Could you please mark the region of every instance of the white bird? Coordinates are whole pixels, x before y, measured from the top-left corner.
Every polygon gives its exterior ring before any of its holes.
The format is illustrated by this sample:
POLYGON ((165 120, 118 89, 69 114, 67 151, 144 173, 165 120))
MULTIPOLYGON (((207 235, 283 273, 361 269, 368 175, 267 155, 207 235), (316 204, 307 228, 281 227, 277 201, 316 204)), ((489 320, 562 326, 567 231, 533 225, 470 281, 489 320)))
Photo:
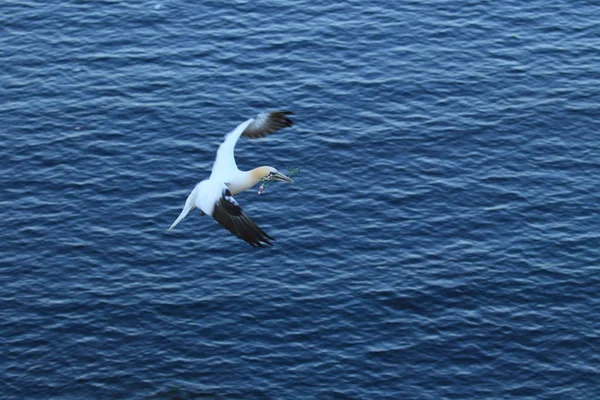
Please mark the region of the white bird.
POLYGON ((291 127, 293 123, 287 116, 294 113, 289 111, 277 111, 275 112, 264 112, 240 124, 232 131, 226 135, 224 140, 219 147, 210 177, 197 184, 188 197, 180 214, 168 230, 169 232, 193 209, 198 208, 202 211, 202 215, 206 214, 213 217, 220 225, 241 239, 255 247, 264 247, 265 244, 272 245, 270 241, 274 239, 257 226, 244 212, 233 196, 252 187, 261 181, 272 180, 293 183, 292 179, 269 166, 263 166, 247 171, 239 170, 235 161, 234 148, 240 136, 251 138, 261 138, 273 133, 282 128, 291 127))

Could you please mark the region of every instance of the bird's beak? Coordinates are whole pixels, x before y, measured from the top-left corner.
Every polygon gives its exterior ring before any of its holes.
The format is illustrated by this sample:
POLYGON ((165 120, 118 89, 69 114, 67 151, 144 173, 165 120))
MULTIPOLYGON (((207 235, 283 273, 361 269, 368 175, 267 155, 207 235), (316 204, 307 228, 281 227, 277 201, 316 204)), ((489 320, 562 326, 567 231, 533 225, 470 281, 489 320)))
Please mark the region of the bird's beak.
POLYGON ((188 213, 193 209, 193 207, 186 204, 178 217, 170 227, 167 231, 171 231, 181 220, 185 218, 188 213))
POLYGON ((289 177, 285 175, 278 172, 277 172, 272 175, 272 180, 274 180, 289 183, 293 183, 293 180, 289 177))

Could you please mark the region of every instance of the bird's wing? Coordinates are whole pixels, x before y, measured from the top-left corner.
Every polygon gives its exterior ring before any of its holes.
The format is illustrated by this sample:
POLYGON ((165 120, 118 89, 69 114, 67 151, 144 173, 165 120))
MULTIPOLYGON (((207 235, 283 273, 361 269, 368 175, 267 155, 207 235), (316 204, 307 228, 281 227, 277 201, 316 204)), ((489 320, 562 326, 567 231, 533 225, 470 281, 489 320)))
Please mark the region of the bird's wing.
POLYGON ((265 112, 261 113, 254 118, 251 124, 248 125, 243 131, 242 136, 253 139, 254 138, 261 138, 273 133, 283 128, 293 126, 293 121, 286 115, 293 115, 294 113, 290 111, 275 111, 273 112, 265 112))
POLYGON ((226 182, 232 176, 239 171, 235 162, 234 149, 236 144, 240 136, 251 138, 261 138, 273 133, 282 128, 292 126, 293 122, 286 116, 294 113, 290 111, 276 111, 274 112, 264 112, 240 124, 232 131, 225 136, 225 139, 219 147, 211 174, 211 178, 217 178, 226 182))
POLYGON ((224 140, 218 148, 216 158, 212 168, 212 170, 210 178, 215 178, 222 181, 227 181, 229 177, 235 174, 238 170, 234 155, 234 148, 239 138, 247 127, 249 125, 255 120, 253 119, 249 119, 240 124, 232 131, 226 135, 224 140))
POLYGON ((228 189, 224 188, 221 198, 216 202, 211 216, 223 227, 239 238, 245 241, 254 247, 264 247, 264 245, 272 245, 271 240, 275 240, 255 224, 241 208, 228 189))

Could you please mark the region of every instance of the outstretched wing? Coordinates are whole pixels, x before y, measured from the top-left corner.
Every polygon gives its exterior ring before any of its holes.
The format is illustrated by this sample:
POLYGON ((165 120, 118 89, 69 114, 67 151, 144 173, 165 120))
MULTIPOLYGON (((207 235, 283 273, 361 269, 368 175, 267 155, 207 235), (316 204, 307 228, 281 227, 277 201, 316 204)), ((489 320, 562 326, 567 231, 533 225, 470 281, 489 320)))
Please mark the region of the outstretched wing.
POLYGON ((265 112, 261 113, 255 117, 251 124, 246 127, 242 134, 242 136, 253 139, 254 138, 261 138, 273 133, 283 128, 293 126, 293 121, 286 115, 293 115, 294 113, 290 111, 275 111, 273 112, 265 112))
POLYGON ((222 181, 226 181, 239 170, 235 161, 234 150, 236 144, 239 138, 250 123, 254 121, 254 119, 249 119, 240 124, 232 131, 225 136, 225 139, 218 148, 216 158, 212 168, 211 178, 217 178, 222 181))
POLYGON ((241 208, 228 189, 224 189, 221 197, 216 203, 211 216, 223 227, 239 238, 245 241, 254 247, 264 247, 264 245, 272 245, 271 240, 275 240, 255 224, 241 208))
POLYGON ((234 155, 234 148, 240 136, 251 138, 261 138, 273 133, 282 128, 292 126, 293 122, 286 116, 294 113, 290 111, 277 111, 273 112, 264 112, 240 124, 232 131, 225 136, 225 139, 218 149, 215 161, 212 168, 211 177, 218 177, 219 180, 226 181, 238 171, 234 155))

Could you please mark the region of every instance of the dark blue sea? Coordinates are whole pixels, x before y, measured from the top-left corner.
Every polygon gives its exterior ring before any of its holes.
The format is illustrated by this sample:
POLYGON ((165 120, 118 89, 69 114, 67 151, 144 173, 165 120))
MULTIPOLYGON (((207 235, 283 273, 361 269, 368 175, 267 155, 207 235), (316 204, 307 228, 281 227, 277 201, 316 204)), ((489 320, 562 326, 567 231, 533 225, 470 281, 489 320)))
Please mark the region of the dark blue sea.
POLYGON ((319 1, 80 1, 3 0, 0 4, 0 399, 425 399, 600 399, 600 3, 595 1, 543 0, 319 1), (268 164, 282 170, 300 168, 293 185, 273 183, 259 197, 255 189, 235 196, 242 207, 276 241, 273 247, 254 249, 196 211, 167 233, 194 185, 209 176, 216 149, 226 133, 263 110, 294 110, 294 126, 258 140, 239 139, 236 156, 242 170, 268 164))

